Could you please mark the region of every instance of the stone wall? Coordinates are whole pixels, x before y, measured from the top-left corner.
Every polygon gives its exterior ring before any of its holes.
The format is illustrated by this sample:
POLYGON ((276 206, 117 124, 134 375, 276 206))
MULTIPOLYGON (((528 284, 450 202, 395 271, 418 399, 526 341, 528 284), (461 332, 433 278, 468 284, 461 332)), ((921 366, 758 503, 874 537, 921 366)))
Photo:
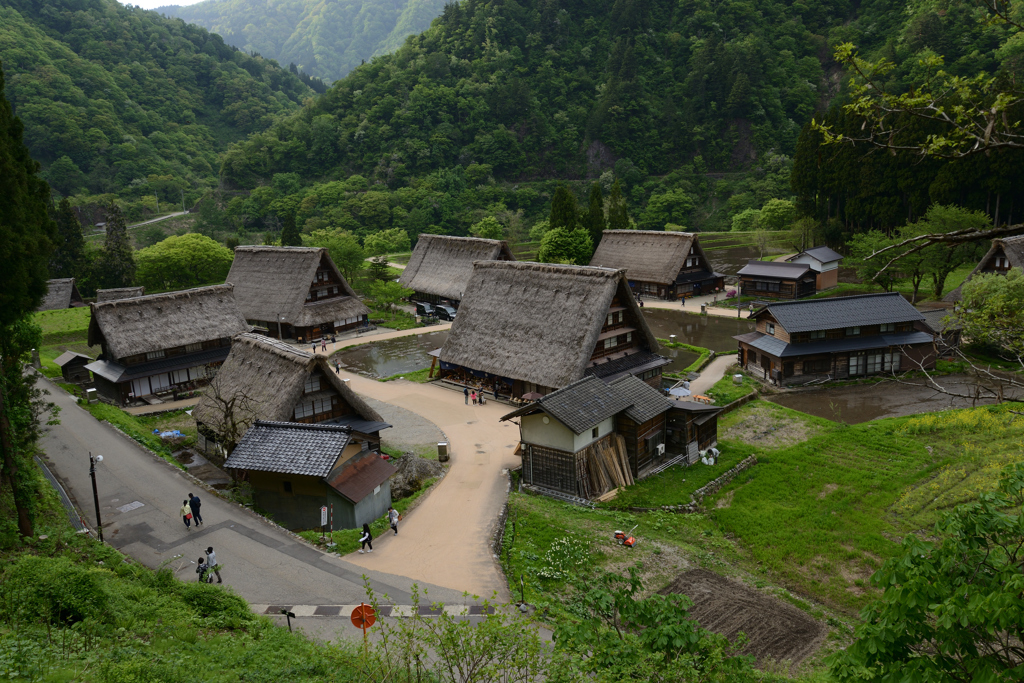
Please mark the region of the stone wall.
POLYGON ((642 508, 634 507, 628 508, 634 512, 642 512, 663 511, 684 514, 699 512, 704 498, 715 493, 727 484, 739 473, 758 463, 757 455, 751 455, 726 472, 693 493, 690 502, 686 504, 663 506, 655 508, 642 508))

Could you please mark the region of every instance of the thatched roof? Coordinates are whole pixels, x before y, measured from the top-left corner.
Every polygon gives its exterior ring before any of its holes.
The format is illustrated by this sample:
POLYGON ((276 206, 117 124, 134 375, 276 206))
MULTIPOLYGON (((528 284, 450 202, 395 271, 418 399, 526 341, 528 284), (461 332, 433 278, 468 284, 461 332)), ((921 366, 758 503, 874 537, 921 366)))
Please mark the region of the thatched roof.
POLYGON ((248 320, 277 321, 280 317, 288 324, 299 327, 369 314, 369 310, 357 297, 324 248, 257 246, 239 246, 234 249, 234 259, 226 280, 235 286, 235 296, 243 316, 248 320), (316 271, 323 260, 332 272, 346 296, 307 304, 306 297, 314 282, 316 271))
POLYGON ((239 312, 235 302, 232 285, 228 284, 165 293, 92 304, 88 338, 89 346, 102 344, 111 361, 138 354, 233 336, 251 329, 239 312))
POLYGON ((703 256, 697 237, 693 233, 632 230, 610 230, 605 231, 590 263, 591 266, 625 269, 628 280, 664 284, 674 283, 693 247, 703 256))
POLYGON ((131 287, 107 289, 98 289, 96 298, 98 303, 123 299, 139 297, 144 295, 144 287, 131 287))
MULTIPOLYGON (((994 255, 1001 248, 1012 268, 1024 270, 1024 235, 1018 235, 1009 237, 993 239, 990 249, 980 260, 977 265, 963 282, 969 282, 985 265, 994 255)), ((945 296, 942 301, 953 303, 960 300, 961 296, 963 283, 945 296)))
POLYGON ((36 310, 40 311, 66 309, 76 305, 84 305, 76 286, 74 278, 66 278, 62 279, 52 279, 47 281, 47 293, 40 305, 36 310))
POLYGON ((487 239, 421 234, 408 264, 399 279, 400 284, 415 291, 444 297, 455 300, 462 300, 473 271, 473 262, 478 261, 515 261, 507 242, 487 239))
POLYGON ((224 403, 237 396, 246 398, 235 402, 235 420, 250 423, 257 419, 280 422, 291 422, 294 417, 294 408, 303 395, 306 380, 315 368, 319 368, 327 381, 363 419, 382 423, 382 418, 359 397, 330 367, 325 357, 312 355, 270 337, 253 333, 245 333, 234 338, 230 354, 219 370, 211 386, 192 412, 196 420, 213 428, 224 422, 224 403))
POLYGON ((488 261, 475 263, 473 275, 448 338, 440 353, 440 361, 559 389, 583 377, 613 298, 617 293, 621 305, 630 308, 639 327, 637 333, 645 338, 652 352, 659 347, 630 291, 623 271, 601 268, 520 262, 488 261))

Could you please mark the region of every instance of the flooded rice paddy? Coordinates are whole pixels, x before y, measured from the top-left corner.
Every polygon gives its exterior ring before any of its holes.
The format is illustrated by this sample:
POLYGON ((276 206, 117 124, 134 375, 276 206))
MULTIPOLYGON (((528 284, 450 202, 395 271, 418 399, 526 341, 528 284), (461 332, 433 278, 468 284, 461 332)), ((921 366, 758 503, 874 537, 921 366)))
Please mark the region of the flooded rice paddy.
POLYGON ((331 358, 358 372, 364 372, 377 377, 389 377, 424 369, 429 367, 432 359, 428 352, 440 348, 448 338, 448 329, 438 331, 368 343, 344 349, 331 358))

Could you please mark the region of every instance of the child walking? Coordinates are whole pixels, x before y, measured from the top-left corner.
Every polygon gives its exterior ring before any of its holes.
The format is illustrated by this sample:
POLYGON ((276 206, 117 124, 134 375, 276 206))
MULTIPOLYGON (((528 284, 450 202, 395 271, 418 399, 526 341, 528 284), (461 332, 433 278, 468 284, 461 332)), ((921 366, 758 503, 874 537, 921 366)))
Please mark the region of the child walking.
POLYGON ((183 523, 185 524, 186 528, 190 530, 191 524, 192 512, 187 500, 184 500, 182 506, 180 510, 180 514, 182 515, 183 523))
POLYGON ((362 530, 362 534, 359 540, 362 545, 361 549, 359 549, 359 553, 369 552, 373 552, 372 545, 372 535, 368 524, 364 523, 362 530), (368 546, 369 550, 365 550, 368 546))

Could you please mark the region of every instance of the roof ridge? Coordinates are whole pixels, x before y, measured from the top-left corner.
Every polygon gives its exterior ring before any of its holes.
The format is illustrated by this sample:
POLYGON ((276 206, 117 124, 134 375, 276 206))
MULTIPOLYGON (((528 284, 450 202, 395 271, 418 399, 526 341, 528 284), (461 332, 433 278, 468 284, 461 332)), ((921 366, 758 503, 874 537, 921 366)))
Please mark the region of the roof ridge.
POLYGON ((873 293, 868 293, 834 297, 825 297, 817 299, 801 299, 782 301, 775 301, 766 303, 762 308, 770 308, 774 306, 796 304, 804 303, 803 304, 819 302, 842 301, 861 298, 865 298, 887 296, 903 296, 898 292, 877 292, 873 293))
POLYGON ((653 235, 676 236, 693 237, 696 233, 681 231, 653 230, 635 230, 624 229, 620 230, 604 230, 601 235, 607 235, 609 234, 616 235, 620 234, 625 235, 653 235))
POLYGON ((346 425, 328 424, 314 424, 291 422, 282 421, 262 420, 258 419, 253 422, 254 426, 274 426, 301 429, 306 429, 326 431, 337 431, 350 433, 352 428, 346 425))
MULTIPOLYGON (((95 302, 93 306, 100 307, 135 306, 142 304, 147 304, 162 299, 172 300, 177 298, 190 297, 196 293, 205 294, 212 294, 218 291, 233 291, 234 286, 231 282, 214 285, 144 295, 136 297, 99 302, 95 302)), ((116 288, 119 289, 135 289, 131 288, 116 288)))
POLYGON ((598 266, 561 264, 554 264, 524 261, 474 261, 474 268, 489 268, 523 270, 528 270, 542 272, 582 274, 588 276, 610 278, 624 272, 624 270, 598 266))
POLYGON ((287 246, 267 245, 239 245, 234 248, 235 251, 241 250, 244 251, 307 251, 311 252, 316 251, 321 251, 325 249, 324 247, 287 246))

